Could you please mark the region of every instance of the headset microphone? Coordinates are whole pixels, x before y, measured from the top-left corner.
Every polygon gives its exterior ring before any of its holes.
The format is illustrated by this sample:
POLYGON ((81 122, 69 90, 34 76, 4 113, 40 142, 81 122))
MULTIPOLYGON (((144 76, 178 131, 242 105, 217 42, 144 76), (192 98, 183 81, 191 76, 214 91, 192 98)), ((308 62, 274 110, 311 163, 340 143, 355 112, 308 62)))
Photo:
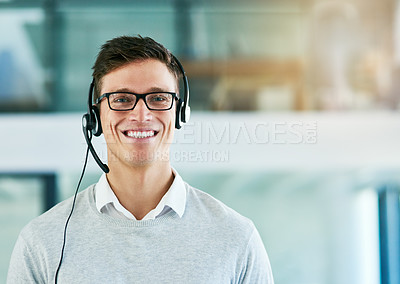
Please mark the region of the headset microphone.
POLYGON ((92 155, 96 162, 102 170, 106 173, 110 172, 108 166, 101 161, 95 150, 91 141, 92 137, 92 132, 88 130, 88 126, 87 128, 89 118, 89 114, 84 114, 82 118, 82 128, 87 145, 92 155))

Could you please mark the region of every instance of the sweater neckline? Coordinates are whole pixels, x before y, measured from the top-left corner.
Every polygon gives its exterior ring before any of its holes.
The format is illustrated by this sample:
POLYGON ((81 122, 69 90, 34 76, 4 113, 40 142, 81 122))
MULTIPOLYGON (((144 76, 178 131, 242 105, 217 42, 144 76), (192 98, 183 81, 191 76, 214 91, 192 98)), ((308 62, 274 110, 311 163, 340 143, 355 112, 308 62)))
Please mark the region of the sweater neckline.
POLYGON ((99 212, 96 207, 95 200, 95 192, 94 192, 96 184, 94 184, 88 188, 86 192, 86 199, 88 200, 89 206, 92 211, 95 215, 101 222, 105 222, 111 225, 121 227, 143 227, 156 226, 163 223, 170 222, 181 218, 174 212, 176 211, 171 210, 165 214, 154 219, 148 220, 128 220, 116 218, 99 212))

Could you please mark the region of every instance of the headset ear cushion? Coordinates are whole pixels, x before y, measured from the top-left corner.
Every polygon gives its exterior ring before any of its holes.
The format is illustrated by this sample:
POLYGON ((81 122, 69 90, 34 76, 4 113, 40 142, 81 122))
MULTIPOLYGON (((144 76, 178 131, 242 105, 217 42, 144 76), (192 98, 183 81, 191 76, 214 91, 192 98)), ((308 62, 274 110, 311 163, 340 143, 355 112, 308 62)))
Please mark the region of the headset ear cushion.
POLYGON ((91 131, 90 126, 90 115, 87 113, 85 113, 82 118, 82 126, 84 131, 91 131))
POLYGON ((190 106, 182 106, 181 115, 181 120, 183 123, 187 123, 189 121, 190 117, 190 106))
POLYGON ((93 118, 92 125, 93 125, 92 132, 94 136, 100 136, 102 133, 102 129, 100 117, 100 113, 98 107, 96 106, 92 106, 91 109, 91 113, 93 118))
POLYGON ((177 104, 176 106, 176 110, 175 127, 176 129, 180 129, 181 127, 181 113, 182 105, 182 101, 183 100, 179 99, 177 104))

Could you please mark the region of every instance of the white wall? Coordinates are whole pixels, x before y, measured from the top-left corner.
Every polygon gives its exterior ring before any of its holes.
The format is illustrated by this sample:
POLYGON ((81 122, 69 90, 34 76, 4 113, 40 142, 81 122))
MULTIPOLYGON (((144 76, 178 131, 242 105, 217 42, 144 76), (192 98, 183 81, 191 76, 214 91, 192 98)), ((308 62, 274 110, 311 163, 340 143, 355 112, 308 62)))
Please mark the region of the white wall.
MULTIPOLYGON (((187 168, 225 170, 230 168, 248 170, 260 169, 267 170, 322 169, 343 169, 362 168, 366 170, 385 169, 400 169, 400 114, 391 112, 333 113, 274 113, 270 114, 256 113, 195 113, 190 122, 177 132, 172 147, 171 159, 174 166, 187 168)), ((81 168, 86 145, 82 134, 80 113, 66 114, 42 114, 0 115, 0 132, 2 138, 0 144, 0 171, 47 171, 76 170, 81 168)), ((100 156, 106 160, 106 155, 104 139, 94 137, 94 144, 100 156)), ((92 160, 89 164, 89 171, 96 171, 96 166, 92 160)))

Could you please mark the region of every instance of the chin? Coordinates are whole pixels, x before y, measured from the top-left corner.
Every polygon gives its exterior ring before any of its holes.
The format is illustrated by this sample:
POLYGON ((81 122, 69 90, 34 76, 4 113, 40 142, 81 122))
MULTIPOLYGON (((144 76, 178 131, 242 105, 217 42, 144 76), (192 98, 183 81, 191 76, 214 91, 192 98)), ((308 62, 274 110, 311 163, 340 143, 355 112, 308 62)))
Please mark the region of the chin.
POLYGON ((157 152, 140 151, 136 151, 134 152, 129 152, 124 158, 125 162, 133 166, 143 166, 153 164, 159 162, 169 162, 169 153, 167 152, 163 152, 155 151, 157 152))

